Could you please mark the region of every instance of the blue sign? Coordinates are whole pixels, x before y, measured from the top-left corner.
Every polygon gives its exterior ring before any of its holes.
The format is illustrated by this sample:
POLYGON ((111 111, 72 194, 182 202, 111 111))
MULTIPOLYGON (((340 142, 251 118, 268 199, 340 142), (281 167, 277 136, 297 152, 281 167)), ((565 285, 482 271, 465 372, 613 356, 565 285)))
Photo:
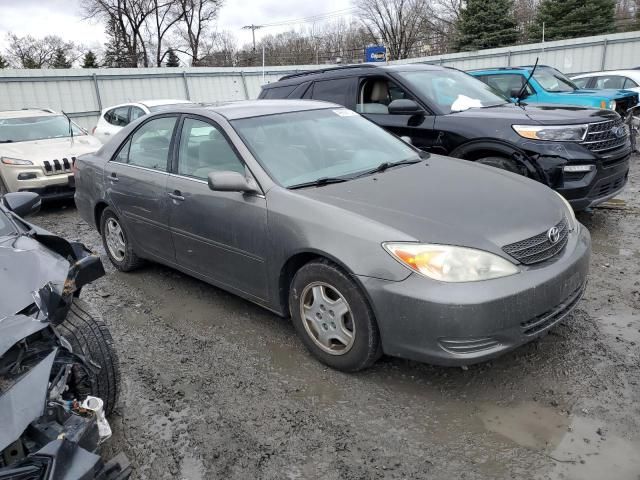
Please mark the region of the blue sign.
POLYGON ((376 46, 371 46, 365 47, 365 62, 386 62, 386 46, 374 45, 376 46))

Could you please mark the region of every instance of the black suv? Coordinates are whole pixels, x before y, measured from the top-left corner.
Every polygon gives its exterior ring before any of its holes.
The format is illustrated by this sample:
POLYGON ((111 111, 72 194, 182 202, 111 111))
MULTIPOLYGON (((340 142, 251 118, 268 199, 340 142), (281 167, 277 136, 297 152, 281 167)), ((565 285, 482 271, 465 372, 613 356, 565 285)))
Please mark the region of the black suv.
POLYGON ((631 147, 628 129, 619 115, 612 111, 568 106, 515 104, 479 80, 457 69, 421 64, 387 66, 365 65, 348 66, 298 73, 282 77, 279 81, 263 86, 259 99, 312 99, 332 102, 344 105, 399 136, 408 137, 415 146, 427 151, 470 160, 516 172, 544 183, 564 195, 576 210, 592 207, 611 198, 621 191, 627 180, 631 147))

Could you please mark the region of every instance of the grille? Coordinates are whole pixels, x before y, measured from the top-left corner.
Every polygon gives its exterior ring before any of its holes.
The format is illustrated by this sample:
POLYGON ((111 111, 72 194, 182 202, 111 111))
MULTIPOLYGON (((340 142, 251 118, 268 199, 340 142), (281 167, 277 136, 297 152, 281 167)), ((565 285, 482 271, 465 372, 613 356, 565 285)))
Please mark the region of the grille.
POLYGON ((72 166, 76 159, 76 157, 71 157, 69 158, 62 158, 61 160, 55 159, 51 161, 46 160, 43 162, 44 166, 44 171, 45 175, 54 175, 63 173, 67 173, 71 172, 72 166))
POLYGON ((616 149, 625 146, 628 141, 628 130, 623 121, 619 116, 617 119, 603 122, 589 124, 585 141, 582 143, 585 147, 594 152, 603 152, 616 149), (622 127, 625 129, 625 135, 621 137, 617 137, 611 129, 622 127))
POLYGON ((470 354, 492 349, 500 346, 499 341, 491 337, 480 337, 478 338, 443 338, 439 339, 440 346, 445 350, 455 354, 470 354))
POLYGON ((528 265, 538 263, 552 258, 562 250, 568 241, 568 224, 565 218, 555 226, 559 231, 559 238, 557 242, 553 243, 549 240, 547 231, 532 237, 503 247, 503 251, 524 264, 528 265))
POLYGON ((527 335, 535 335, 552 326, 566 316, 575 306, 580 299, 585 288, 586 284, 583 284, 570 294, 567 298, 554 308, 546 312, 520 324, 524 334, 527 335))

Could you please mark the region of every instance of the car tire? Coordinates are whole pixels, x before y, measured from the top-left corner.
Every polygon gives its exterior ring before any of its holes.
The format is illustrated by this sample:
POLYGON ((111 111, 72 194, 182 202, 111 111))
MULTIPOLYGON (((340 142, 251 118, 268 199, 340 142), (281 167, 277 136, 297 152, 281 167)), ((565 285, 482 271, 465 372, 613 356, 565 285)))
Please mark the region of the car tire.
POLYGON ((327 261, 322 260, 308 263, 298 270, 291 283, 289 295, 289 307, 294 325, 298 334, 309 351, 322 362, 335 369, 348 372, 355 372, 371 366, 382 354, 379 330, 372 309, 358 285, 337 266, 327 261))
POLYGON ((504 157, 496 157, 486 157, 476 160, 476 163, 478 163, 498 168, 518 174, 523 174, 522 170, 519 167, 514 161, 504 157))
POLYGON ((144 262, 135 253, 122 224, 115 212, 108 206, 102 213, 100 225, 100 230, 104 247, 111 262, 120 271, 127 272, 138 268, 144 262))
POLYGON ((104 403, 104 411, 108 416, 112 413, 118 402, 121 378, 118 359, 110 332, 100 315, 93 307, 83 300, 74 298, 69 312, 65 320, 56 326, 57 332, 70 343, 74 353, 84 356, 87 360, 101 367, 95 372, 85 373, 84 369, 79 370, 79 375, 89 388, 87 394, 101 398, 104 403))

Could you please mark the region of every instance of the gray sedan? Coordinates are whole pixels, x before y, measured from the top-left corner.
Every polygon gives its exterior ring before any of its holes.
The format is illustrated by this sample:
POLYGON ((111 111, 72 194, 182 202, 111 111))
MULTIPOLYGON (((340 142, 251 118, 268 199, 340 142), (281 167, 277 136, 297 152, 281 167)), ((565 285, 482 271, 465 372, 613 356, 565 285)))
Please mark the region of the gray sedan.
POLYGON ((582 295, 588 272, 591 239, 565 200, 547 187, 514 174, 462 160, 422 153, 350 110, 321 101, 264 101, 234 103, 210 108, 179 106, 144 117, 122 130, 98 152, 80 157, 75 163, 76 203, 83 218, 100 231, 109 257, 118 270, 128 271, 140 266, 143 259, 163 263, 250 300, 282 316, 290 316, 304 344, 318 359, 339 370, 354 371, 370 366, 382 353, 443 365, 463 365, 491 358, 525 343, 546 332, 572 310, 582 295))

